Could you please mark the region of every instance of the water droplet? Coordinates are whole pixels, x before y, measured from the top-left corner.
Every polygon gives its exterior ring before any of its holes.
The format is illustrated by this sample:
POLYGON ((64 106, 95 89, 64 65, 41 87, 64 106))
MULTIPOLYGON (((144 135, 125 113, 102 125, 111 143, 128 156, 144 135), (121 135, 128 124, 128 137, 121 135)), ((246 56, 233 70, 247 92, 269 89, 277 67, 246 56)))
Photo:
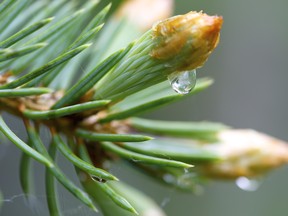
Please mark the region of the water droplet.
POLYGON ((189 190, 193 191, 194 194, 198 195, 203 194, 203 188, 199 181, 199 177, 196 173, 190 172, 185 171, 185 172, 182 176, 178 177, 177 182, 178 187, 187 190, 189 190))
POLYGON ((187 174, 190 172, 190 168, 184 168, 184 173, 187 174))
POLYGON ((180 187, 187 188, 193 185, 194 184, 192 180, 194 176, 192 175, 194 174, 190 174, 186 173, 185 174, 179 177, 177 182, 180 187))
POLYGON ((96 176, 91 176, 91 178, 95 181, 99 182, 100 183, 104 183, 107 181, 104 179, 100 178, 96 176))
POLYGON ((170 174, 164 174, 166 175, 162 175, 164 176, 162 177, 165 182, 169 184, 173 184, 176 183, 176 179, 175 176, 174 176, 170 174))
POLYGON ((246 177, 238 177, 240 178, 236 179, 236 182, 235 182, 237 186, 241 189, 245 191, 256 191, 260 186, 262 182, 261 179, 250 179, 246 177))
POLYGON ((141 162, 141 160, 133 158, 130 158, 132 161, 136 163, 141 162))
POLYGON ((9 83, 17 79, 16 78, 15 76, 9 76, 7 79, 7 83, 9 83))
POLYGON ((196 83, 196 71, 195 69, 190 71, 175 72, 169 75, 168 78, 169 81, 172 87, 177 93, 182 94, 187 94, 195 87, 196 83))

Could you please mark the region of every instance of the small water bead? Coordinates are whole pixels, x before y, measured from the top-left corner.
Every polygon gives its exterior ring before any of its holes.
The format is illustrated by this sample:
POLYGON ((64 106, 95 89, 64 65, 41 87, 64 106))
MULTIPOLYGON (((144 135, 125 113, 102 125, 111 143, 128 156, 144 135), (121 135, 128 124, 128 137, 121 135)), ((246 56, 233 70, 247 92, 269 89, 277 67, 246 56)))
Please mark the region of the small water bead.
POLYGON ((236 182, 235 182, 237 186, 241 189, 245 191, 256 191, 260 186, 262 182, 261 179, 250 179, 246 177, 238 177, 240 178, 236 179, 236 182))
POLYGON ((195 87, 197 78, 196 77, 196 71, 195 69, 190 71, 175 72, 169 75, 168 77, 169 83, 170 81, 171 86, 177 93, 182 94, 187 94, 195 87))
POLYGON ((190 172, 190 168, 184 168, 184 173, 187 174, 190 172))
POLYGON ((106 180, 93 175, 91 175, 92 180, 93 180, 100 183, 106 183, 106 180))
POLYGON ((162 177, 165 182, 169 184, 175 184, 177 181, 176 177, 170 174, 164 174, 166 175, 162 175, 164 176, 162 177))
POLYGON ((15 76, 9 76, 7 79, 7 83, 9 83, 17 79, 16 78, 15 76))
POLYGON ((196 195, 200 195, 203 194, 204 189, 199 180, 199 176, 195 173, 185 173, 177 179, 177 183, 178 187, 182 189, 187 190, 194 191, 192 192, 196 195))

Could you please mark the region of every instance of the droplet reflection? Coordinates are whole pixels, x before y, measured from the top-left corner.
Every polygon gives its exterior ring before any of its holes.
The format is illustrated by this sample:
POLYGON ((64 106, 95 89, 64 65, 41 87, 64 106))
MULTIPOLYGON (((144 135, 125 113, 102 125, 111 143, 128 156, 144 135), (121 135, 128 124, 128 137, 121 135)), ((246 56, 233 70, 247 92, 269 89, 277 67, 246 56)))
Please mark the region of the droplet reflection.
POLYGON ((261 179, 250 179, 246 177, 240 177, 235 181, 237 182, 235 182, 237 186, 241 189, 245 191, 256 191, 260 186, 262 182, 261 179))
POLYGON ((169 75, 168 77, 169 83, 170 81, 171 86, 177 93, 182 94, 187 94, 195 87, 196 83, 196 71, 195 69, 190 71, 175 72, 169 75))

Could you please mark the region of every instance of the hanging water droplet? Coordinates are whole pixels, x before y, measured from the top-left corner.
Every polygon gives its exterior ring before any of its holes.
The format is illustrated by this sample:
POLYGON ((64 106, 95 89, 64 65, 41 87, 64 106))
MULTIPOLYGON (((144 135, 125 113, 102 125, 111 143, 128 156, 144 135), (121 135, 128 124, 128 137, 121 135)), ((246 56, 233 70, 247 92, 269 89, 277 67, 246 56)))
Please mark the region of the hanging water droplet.
POLYGON ((190 172, 190 168, 184 168, 184 173, 187 174, 190 172))
POLYGON ((169 75, 168 78, 169 81, 172 87, 177 93, 182 94, 187 94, 195 87, 196 83, 196 71, 195 69, 190 71, 175 72, 169 75))
POLYGON ((191 190, 196 195, 201 195, 203 192, 203 188, 200 182, 199 176, 195 173, 193 172, 189 172, 189 170, 185 170, 183 175, 178 177, 177 180, 177 186, 182 189, 187 190, 191 190))
POLYGON ((186 173, 184 174, 177 179, 178 180, 177 182, 178 186, 180 186, 182 188, 187 188, 194 185, 193 178, 194 178, 194 174, 192 173, 188 174, 190 173, 186 173))
POLYGON ((262 182, 261 179, 250 179, 246 177, 238 177, 240 178, 236 179, 236 182, 235 182, 237 186, 241 189, 245 191, 256 191, 260 186, 262 182))

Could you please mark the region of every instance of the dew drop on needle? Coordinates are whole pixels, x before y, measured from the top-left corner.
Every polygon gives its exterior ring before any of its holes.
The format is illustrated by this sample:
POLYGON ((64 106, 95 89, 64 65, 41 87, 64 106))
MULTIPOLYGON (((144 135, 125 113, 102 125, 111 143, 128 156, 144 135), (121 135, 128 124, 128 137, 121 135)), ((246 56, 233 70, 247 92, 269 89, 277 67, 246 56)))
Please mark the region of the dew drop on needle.
POLYGON ((170 81, 171 86, 177 93, 182 94, 187 94, 195 87, 196 83, 196 71, 194 68, 194 70, 178 72, 175 72, 169 75, 168 77, 169 83, 170 81))
POLYGON ((107 181, 104 179, 100 178, 96 176, 91 176, 92 180, 93 180, 100 183, 104 183, 107 181))

